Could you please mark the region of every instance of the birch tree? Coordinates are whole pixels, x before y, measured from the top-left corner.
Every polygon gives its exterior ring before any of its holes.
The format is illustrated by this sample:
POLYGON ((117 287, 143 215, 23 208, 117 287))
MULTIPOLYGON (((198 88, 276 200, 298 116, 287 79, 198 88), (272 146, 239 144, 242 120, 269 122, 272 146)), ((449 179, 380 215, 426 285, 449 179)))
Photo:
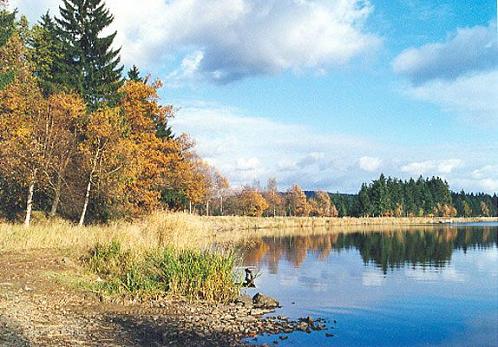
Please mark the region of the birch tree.
POLYGON ((3 177, 14 180, 27 190, 26 195, 26 212, 24 222, 26 226, 30 225, 35 187, 40 177, 40 172, 44 162, 44 148, 43 137, 40 131, 40 126, 44 104, 44 100, 32 75, 32 70, 23 44, 18 34, 14 33, 8 41, 0 50, 0 59, 3 63, 3 67, 8 69, 13 73, 14 79, 4 90, 0 91, 0 160, 2 164, 0 169, 3 177))
POLYGON ((80 144, 79 149, 83 159, 86 185, 84 192, 84 199, 79 222, 80 227, 84 225, 86 216, 92 193, 96 193, 106 192, 110 200, 117 198, 122 198, 121 182, 120 177, 123 173, 126 161, 129 160, 129 150, 132 144, 124 139, 125 125, 119 108, 104 108, 93 113, 89 118, 89 120, 82 130, 85 140, 80 144))

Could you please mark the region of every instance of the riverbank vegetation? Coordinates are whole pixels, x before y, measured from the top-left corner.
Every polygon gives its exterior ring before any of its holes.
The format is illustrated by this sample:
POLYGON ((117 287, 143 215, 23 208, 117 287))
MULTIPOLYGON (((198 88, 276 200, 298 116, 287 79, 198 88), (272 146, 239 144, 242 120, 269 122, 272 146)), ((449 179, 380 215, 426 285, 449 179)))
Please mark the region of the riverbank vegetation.
POLYGON ((139 253, 132 249, 124 250, 119 242, 115 241, 107 244, 97 244, 84 259, 85 266, 94 274, 98 275, 100 280, 90 286, 94 291, 108 295, 123 295, 131 297, 148 298, 159 298, 166 295, 187 298, 191 300, 200 300, 224 302, 232 301, 239 295, 241 278, 237 278, 233 271, 236 264, 235 254, 192 250, 177 251, 170 247, 150 249, 139 253))
MULTIPOLYGON (((188 249, 207 250, 214 244, 224 245, 228 248, 235 243, 256 236, 267 236, 287 234, 310 234, 324 232, 328 233, 339 232, 379 230, 378 228, 408 228, 419 225, 432 225, 445 222, 446 218, 421 217, 405 218, 384 217, 380 218, 359 218, 351 217, 335 218, 291 217, 260 218, 239 216, 201 216, 184 213, 174 213, 158 212, 142 219, 131 222, 125 221, 112 222, 105 225, 90 225, 83 228, 62 219, 48 219, 42 214, 36 213, 30 229, 18 224, 0 223, 0 250, 5 252, 14 251, 27 251, 41 249, 55 249, 62 250, 79 257, 97 244, 106 245, 114 241, 119 243, 122 250, 132 250, 140 253, 152 249, 170 247, 180 250, 188 249)), ((498 218, 472 217, 474 218, 453 218, 452 222, 497 222, 498 218)))

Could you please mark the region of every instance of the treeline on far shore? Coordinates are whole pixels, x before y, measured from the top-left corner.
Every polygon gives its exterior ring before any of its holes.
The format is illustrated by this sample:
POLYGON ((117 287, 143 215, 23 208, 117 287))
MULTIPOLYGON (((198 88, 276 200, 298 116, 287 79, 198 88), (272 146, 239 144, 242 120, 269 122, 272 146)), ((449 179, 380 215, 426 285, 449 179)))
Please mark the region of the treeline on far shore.
POLYGON ((280 192, 277 188, 277 183, 275 179, 270 179, 266 188, 246 187, 234 193, 229 194, 226 198, 219 201, 214 200, 211 206, 211 214, 216 215, 279 216, 290 216, 305 217, 309 216, 324 217, 494 217, 498 216, 498 195, 467 193, 463 191, 456 193, 451 191, 447 182, 439 177, 411 179, 405 181, 385 176, 381 174, 378 180, 363 184, 358 194, 349 194, 331 193, 320 191, 304 191, 297 185, 292 186, 288 191, 280 192))
MULTIPOLYGON (((402 180, 385 176, 381 174, 379 179, 373 181, 369 184, 363 184, 358 194, 331 194, 332 199, 338 211, 339 216, 363 217, 368 216, 401 217, 428 217, 432 216, 439 217, 498 217, 498 197, 496 193, 492 195, 483 193, 468 193, 464 191, 456 192, 451 191, 447 182, 439 177, 425 178, 421 176, 417 179, 402 180)), ((313 192, 307 194, 313 197, 313 192)))

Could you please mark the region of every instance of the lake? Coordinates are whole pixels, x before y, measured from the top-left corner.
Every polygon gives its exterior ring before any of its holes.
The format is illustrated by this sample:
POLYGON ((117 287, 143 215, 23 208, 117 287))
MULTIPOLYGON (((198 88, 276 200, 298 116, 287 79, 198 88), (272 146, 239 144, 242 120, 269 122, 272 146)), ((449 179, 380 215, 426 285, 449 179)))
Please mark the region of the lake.
POLYGON ((308 334, 301 332, 292 333, 286 341, 280 341, 276 336, 259 336, 256 342, 272 344, 276 340, 283 346, 498 346, 498 223, 487 223, 368 231, 326 232, 318 234, 257 238, 243 246, 244 266, 255 266, 261 274, 256 281, 257 289, 247 290, 250 295, 258 291, 277 298, 283 306, 272 315, 285 315, 293 319, 308 316, 326 318, 329 322, 330 330, 308 334), (325 332, 334 333, 334 337, 326 337, 325 332))

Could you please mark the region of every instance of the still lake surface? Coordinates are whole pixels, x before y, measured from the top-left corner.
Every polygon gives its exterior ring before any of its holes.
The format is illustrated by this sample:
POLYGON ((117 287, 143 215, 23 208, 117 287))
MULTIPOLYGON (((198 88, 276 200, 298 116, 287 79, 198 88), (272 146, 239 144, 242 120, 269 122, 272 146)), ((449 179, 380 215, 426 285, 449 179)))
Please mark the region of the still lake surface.
POLYGON ((280 341, 276 336, 259 336, 256 343, 272 343, 277 340, 280 346, 498 346, 498 223, 485 223, 369 231, 355 231, 327 233, 301 236, 263 237, 254 240, 244 247, 244 264, 258 268, 260 275, 256 281, 257 289, 248 291, 249 295, 259 291, 278 299, 283 307, 272 315, 285 315, 293 319, 309 316, 327 318, 330 330, 308 334, 301 332, 291 333, 286 341, 280 341), (325 337, 326 332, 333 333, 335 337, 325 337))

